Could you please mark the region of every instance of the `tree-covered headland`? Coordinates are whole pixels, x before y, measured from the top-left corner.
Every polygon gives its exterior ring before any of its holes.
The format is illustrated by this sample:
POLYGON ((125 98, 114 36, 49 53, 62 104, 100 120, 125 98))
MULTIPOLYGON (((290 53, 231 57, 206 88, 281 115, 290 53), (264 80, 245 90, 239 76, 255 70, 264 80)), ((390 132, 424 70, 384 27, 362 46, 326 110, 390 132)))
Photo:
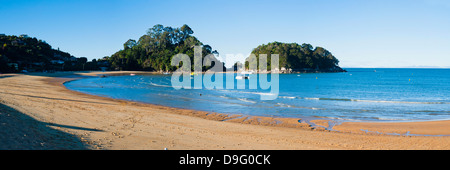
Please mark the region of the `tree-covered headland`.
MULTIPOLYGON (((203 43, 191 34, 195 32, 186 24, 179 28, 165 27, 162 25, 158 24, 149 29, 146 34, 143 35, 137 40, 130 39, 123 44, 124 48, 112 55, 107 59, 111 64, 112 70, 139 70, 148 71, 171 72, 176 70, 180 66, 171 66, 171 58, 177 54, 184 54, 188 55, 192 63, 191 70, 194 71, 194 46, 201 46, 202 59, 209 55, 218 55, 219 53, 215 50, 213 50, 211 46, 203 43)), ((212 66, 203 66, 202 71, 206 71, 217 63, 218 64, 222 64, 215 57, 212 66)))
POLYGON ((271 54, 279 54, 279 67, 278 69, 282 72, 288 72, 286 73, 295 72, 341 72, 346 71, 339 67, 339 60, 335 57, 329 51, 324 48, 320 47, 313 47, 312 45, 304 43, 305 44, 300 45, 296 43, 291 43, 271 42, 271 43, 260 45, 252 50, 252 55, 254 54, 255 57, 250 57, 246 59, 245 66, 246 69, 249 69, 249 64, 254 64, 252 68, 259 68, 256 63, 259 61, 260 54, 267 54, 267 63, 268 65, 267 70, 271 70, 271 66, 270 64, 271 58, 271 54))
POLYGON ((53 49, 47 42, 24 34, 19 36, 0 34, 0 73, 27 72, 37 72, 35 71, 43 72, 66 71, 98 70, 102 67, 107 68, 109 67, 107 61, 99 60, 93 60, 89 62, 86 57, 75 57, 68 53, 57 49, 53 49))

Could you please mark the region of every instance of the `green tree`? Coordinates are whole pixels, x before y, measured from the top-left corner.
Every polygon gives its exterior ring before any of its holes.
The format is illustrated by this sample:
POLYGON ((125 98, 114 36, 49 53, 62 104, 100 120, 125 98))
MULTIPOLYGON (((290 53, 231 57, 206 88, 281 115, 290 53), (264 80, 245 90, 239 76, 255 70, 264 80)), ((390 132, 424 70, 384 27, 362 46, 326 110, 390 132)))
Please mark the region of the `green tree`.
POLYGON ((129 48, 133 48, 132 47, 136 46, 136 44, 137 44, 135 40, 131 39, 127 40, 124 44, 124 48, 125 50, 129 48))
POLYGON ((86 57, 81 57, 77 59, 77 62, 83 64, 87 63, 87 61, 88 61, 86 57))

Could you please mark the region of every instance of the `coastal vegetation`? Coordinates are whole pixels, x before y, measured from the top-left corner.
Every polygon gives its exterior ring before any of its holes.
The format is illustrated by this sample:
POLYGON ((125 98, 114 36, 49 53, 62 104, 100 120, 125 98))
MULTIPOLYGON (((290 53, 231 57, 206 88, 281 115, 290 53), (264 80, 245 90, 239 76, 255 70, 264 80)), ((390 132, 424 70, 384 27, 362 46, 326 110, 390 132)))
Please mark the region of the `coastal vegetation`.
POLYGON ((100 67, 107 67, 107 63, 105 62, 94 60, 89 63, 86 57, 75 57, 68 53, 57 49, 53 49, 47 42, 24 34, 19 36, 0 34, 0 73, 17 72, 25 72, 42 71, 46 72, 61 71, 70 71, 93 70, 100 70, 100 67))
POLYGON ((259 59, 260 54, 267 54, 267 60, 268 65, 267 69, 270 70, 271 68, 270 62, 271 56, 270 54, 279 54, 279 69, 283 72, 341 72, 346 71, 339 67, 339 60, 334 56, 329 51, 322 47, 314 47, 310 44, 304 43, 300 45, 296 43, 291 43, 271 42, 271 43, 260 45, 252 50, 251 54, 255 54, 256 58, 250 57, 246 59, 245 66, 246 69, 249 69, 249 63, 256 63, 259 59))
MULTIPOLYGON (((158 24, 149 29, 146 34, 142 35, 137 41, 132 39, 127 40, 123 45, 124 48, 107 58, 111 65, 112 70, 135 70, 152 71, 169 72, 174 71, 179 67, 175 66, 171 66, 171 60, 173 56, 180 53, 188 55, 192 63, 194 63, 194 46, 202 46, 202 59, 211 54, 216 55, 220 54, 215 50, 213 50, 211 46, 203 43, 191 34, 195 32, 186 24, 179 28, 165 27, 162 25, 158 24)), ((204 66, 201 71, 206 71, 217 63, 220 62, 213 56, 214 62, 211 66, 204 66)), ((194 70, 194 66, 192 65, 190 70, 194 70)))

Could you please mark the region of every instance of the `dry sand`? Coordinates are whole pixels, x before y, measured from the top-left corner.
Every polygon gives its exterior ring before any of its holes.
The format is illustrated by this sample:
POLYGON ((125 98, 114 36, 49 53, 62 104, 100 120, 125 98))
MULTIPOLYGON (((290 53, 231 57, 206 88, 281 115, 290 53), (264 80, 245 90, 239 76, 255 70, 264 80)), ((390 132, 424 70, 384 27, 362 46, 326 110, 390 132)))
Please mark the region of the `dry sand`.
MULTIPOLYGON (((299 149, 436 149, 450 149, 450 136, 411 136, 411 134, 432 135, 450 135, 450 121, 409 122, 405 123, 373 123, 347 122, 333 127, 334 131, 328 131, 321 128, 311 128, 307 123, 299 123, 299 119, 289 118, 249 117, 230 116, 225 114, 204 112, 147 104, 112 99, 75 92, 65 88, 62 83, 75 78, 68 78, 75 73, 51 73, 47 74, 14 74, 0 75, 0 149, 145 149, 160 150, 165 148, 172 149, 241 149, 245 150, 252 149, 290 150, 299 149), (391 133, 396 133, 401 135, 386 135, 391 133)), ((109 73, 97 72, 84 72, 75 75, 95 76, 109 73)), ((329 121, 313 119, 313 123, 327 127, 329 121)), ((119 72, 127 74, 131 72, 119 72)))

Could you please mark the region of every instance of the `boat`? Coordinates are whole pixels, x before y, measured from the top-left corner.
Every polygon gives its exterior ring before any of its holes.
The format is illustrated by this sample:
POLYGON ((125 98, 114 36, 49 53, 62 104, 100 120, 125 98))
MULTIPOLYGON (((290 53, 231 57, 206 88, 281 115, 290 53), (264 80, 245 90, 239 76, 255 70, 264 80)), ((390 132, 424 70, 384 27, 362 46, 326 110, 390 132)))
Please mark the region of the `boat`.
POLYGON ((236 79, 249 79, 249 77, 247 76, 236 76, 236 79))
POLYGON ((242 71, 241 74, 253 74, 253 71, 242 71))
POLYGON ((242 71, 239 76, 238 74, 236 77, 236 79, 249 79, 249 76, 246 75, 253 74, 253 71, 242 71))
POLYGON ((130 76, 135 76, 135 74, 131 73, 130 76))

